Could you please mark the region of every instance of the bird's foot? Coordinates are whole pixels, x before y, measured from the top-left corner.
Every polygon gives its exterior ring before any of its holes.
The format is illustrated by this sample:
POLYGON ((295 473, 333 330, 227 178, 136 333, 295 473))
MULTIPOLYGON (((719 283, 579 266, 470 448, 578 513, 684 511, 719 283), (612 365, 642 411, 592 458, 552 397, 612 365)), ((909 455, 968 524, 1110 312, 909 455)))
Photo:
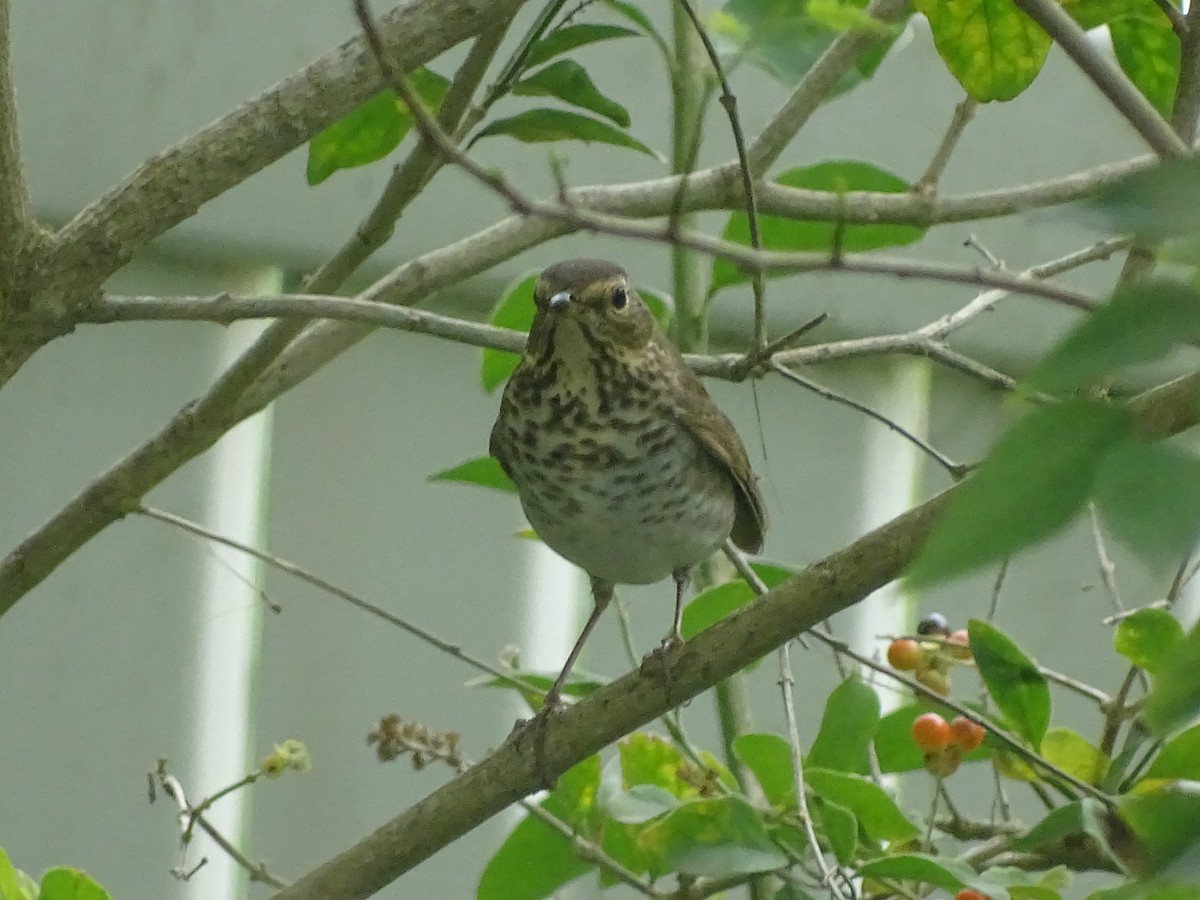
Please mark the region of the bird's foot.
POLYGON ((533 747, 535 773, 538 779, 540 788, 548 791, 554 789, 558 778, 551 770, 548 762, 546 745, 548 727, 551 719, 557 715, 561 707, 561 699, 548 699, 531 719, 520 719, 515 722, 507 740, 519 750, 524 751, 529 745, 533 747))
POLYGON ((673 684, 673 667, 683 646, 683 640, 677 633, 673 632, 665 637, 656 648, 643 657, 639 670, 642 675, 654 678, 662 683, 669 699, 671 697, 673 684))

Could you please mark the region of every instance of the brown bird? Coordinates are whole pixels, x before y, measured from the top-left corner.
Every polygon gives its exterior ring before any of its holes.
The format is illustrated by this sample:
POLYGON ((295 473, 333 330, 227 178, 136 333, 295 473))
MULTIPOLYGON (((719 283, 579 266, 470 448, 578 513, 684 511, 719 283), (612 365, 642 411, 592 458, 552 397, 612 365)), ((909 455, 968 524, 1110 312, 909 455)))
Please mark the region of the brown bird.
POLYGON ((665 643, 679 641, 682 595, 690 569, 713 553, 728 538, 747 553, 761 550, 766 512, 744 447, 735 430, 654 319, 620 267, 603 260, 575 259, 554 264, 542 272, 534 288, 535 315, 523 357, 507 384, 490 439, 490 451, 516 486, 530 525, 548 546, 589 573, 595 605, 561 672, 544 701, 543 714, 557 706, 563 686, 597 620, 611 600, 615 584, 647 584, 673 576, 676 584, 675 616, 665 643))

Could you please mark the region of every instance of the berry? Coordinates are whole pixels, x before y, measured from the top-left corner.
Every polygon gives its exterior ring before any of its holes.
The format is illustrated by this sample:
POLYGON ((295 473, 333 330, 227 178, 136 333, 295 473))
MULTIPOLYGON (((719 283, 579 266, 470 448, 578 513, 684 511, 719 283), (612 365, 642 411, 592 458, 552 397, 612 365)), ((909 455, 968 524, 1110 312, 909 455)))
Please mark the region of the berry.
POLYGON ((931 774, 939 778, 944 778, 954 773, 957 769, 961 760, 961 752, 959 748, 951 744, 944 747, 940 750, 925 752, 923 756, 923 763, 926 770, 931 774))
POLYGON ((963 889, 956 894, 954 900, 991 900, 988 896, 972 889, 963 889))
POLYGON ((935 612, 928 615, 921 620, 916 628, 919 635, 925 635, 946 636, 949 632, 948 623, 946 617, 940 613, 935 612))
POLYGON ((983 740, 986 731, 981 725, 963 716, 958 716, 949 725, 951 734, 950 741, 964 752, 970 752, 979 747, 983 740))
POLYGON ((969 639, 968 632, 964 629, 960 629, 950 633, 946 639, 948 643, 945 647, 947 654, 952 658, 965 661, 970 659, 972 655, 969 644, 969 639))
POLYGON ((951 735, 950 727, 941 715, 930 711, 919 716, 912 723, 912 735, 915 745, 924 753, 935 753, 941 751, 950 743, 951 735))
POLYGON ((931 668, 918 672, 916 676, 917 681, 918 681, 940 696, 948 696, 950 692, 950 685, 948 676, 944 673, 936 669, 931 668))
POLYGON ((897 639, 892 641, 887 650, 887 657, 889 664, 899 671, 910 671, 916 669, 922 658, 923 652, 918 642, 911 639, 897 639))

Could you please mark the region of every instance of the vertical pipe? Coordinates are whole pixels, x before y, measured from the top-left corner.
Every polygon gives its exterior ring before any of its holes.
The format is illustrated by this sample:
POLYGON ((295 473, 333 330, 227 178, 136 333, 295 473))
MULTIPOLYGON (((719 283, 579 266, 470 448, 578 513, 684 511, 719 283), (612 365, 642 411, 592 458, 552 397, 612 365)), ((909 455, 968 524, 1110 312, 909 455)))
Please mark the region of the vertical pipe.
MULTIPOLYGON (((253 729, 254 685, 259 655, 263 605, 259 592, 262 580, 261 563, 230 548, 211 544, 206 550, 197 626, 197 646, 191 746, 194 750, 185 781, 195 802, 245 775, 255 751, 253 729)), ((214 531, 252 545, 261 544, 266 526, 272 411, 270 407, 228 432, 210 452, 210 486, 202 521, 214 531)), ((184 896, 198 900, 233 900, 244 895, 247 876, 229 856, 210 847, 200 850, 209 858, 204 870, 184 887, 184 896)), ((242 846, 248 831, 250 794, 245 789, 220 800, 207 817, 235 846, 242 846)), ((241 321, 228 329, 218 364, 220 371, 240 355, 261 332, 262 323, 241 321)), ((278 292, 282 286, 282 273, 273 267, 236 277, 229 290, 259 293, 278 292)))

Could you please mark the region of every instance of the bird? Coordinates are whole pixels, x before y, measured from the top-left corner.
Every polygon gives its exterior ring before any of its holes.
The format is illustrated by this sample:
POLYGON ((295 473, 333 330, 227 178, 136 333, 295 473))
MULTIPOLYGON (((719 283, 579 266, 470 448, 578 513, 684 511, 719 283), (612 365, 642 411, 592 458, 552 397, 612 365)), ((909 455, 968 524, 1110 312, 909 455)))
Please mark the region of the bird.
POLYGON ((589 575, 594 607, 537 715, 543 719, 560 704, 564 684, 618 584, 650 584, 672 577, 676 585, 674 620, 663 647, 681 642, 682 597, 692 568, 715 552, 728 539, 748 554, 760 552, 767 523, 764 503, 741 438, 655 319, 621 267, 609 261, 583 258, 560 261, 542 270, 533 289, 534 316, 524 352, 506 384, 488 448, 516 488, 525 516, 540 539, 557 553, 589 575))

